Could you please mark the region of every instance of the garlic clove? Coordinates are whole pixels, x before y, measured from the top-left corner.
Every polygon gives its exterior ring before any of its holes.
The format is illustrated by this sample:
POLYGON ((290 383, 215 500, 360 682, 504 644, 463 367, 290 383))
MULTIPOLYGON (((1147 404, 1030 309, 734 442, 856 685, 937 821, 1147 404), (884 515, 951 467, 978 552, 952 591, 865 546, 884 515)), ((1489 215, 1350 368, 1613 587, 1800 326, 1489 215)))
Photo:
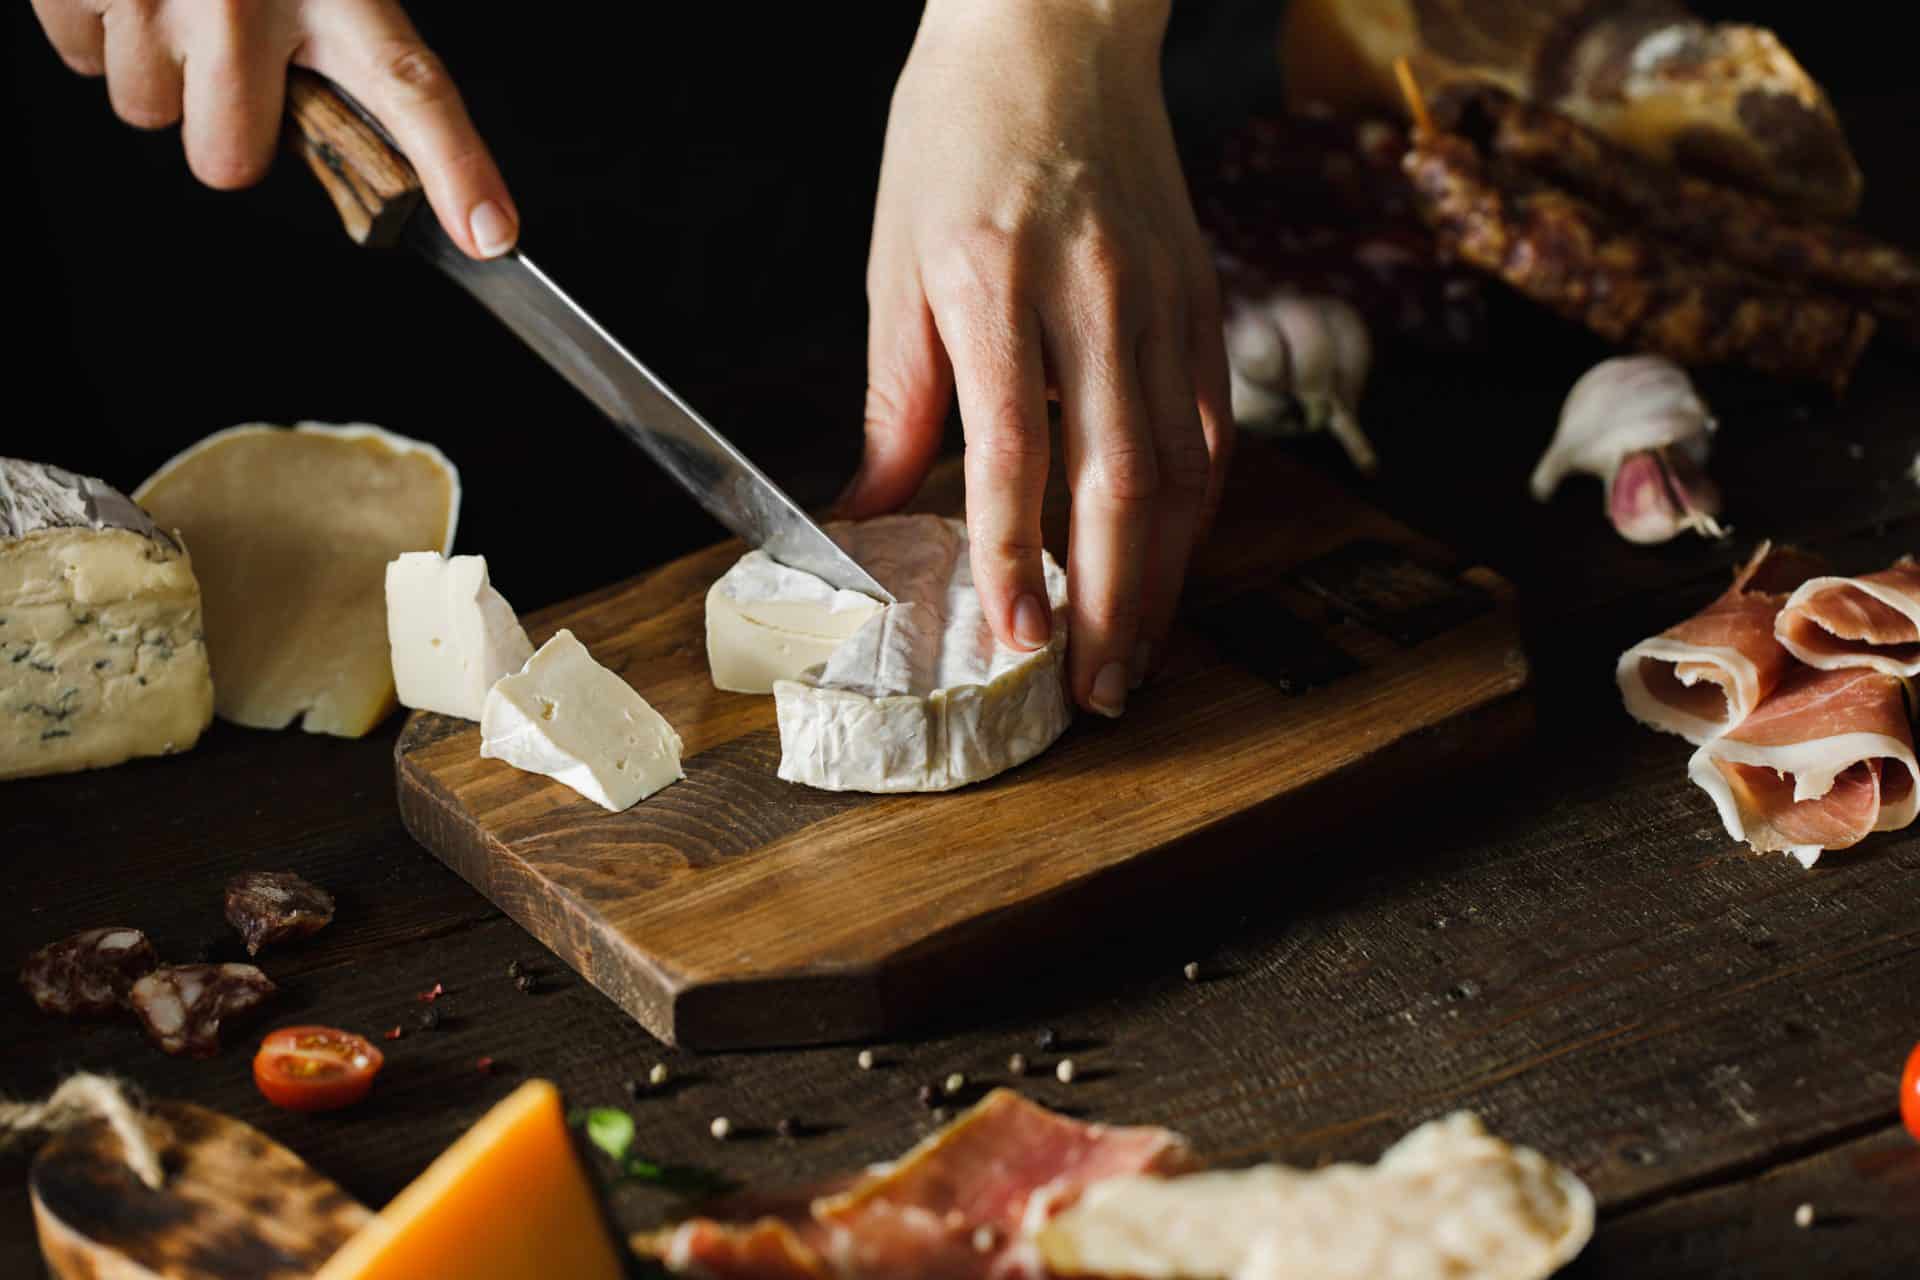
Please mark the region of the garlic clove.
POLYGON ((1224 333, 1230 368, 1235 374, 1249 383, 1277 390, 1286 390, 1290 380, 1290 362, 1287 342, 1271 317, 1261 308, 1236 303, 1226 321, 1224 333))
POLYGON ((1716 518, 1720 510, 1720 496, 1716 486, 1685 449, 1673 445, 1635 451, 1622 459, 1607 484, 1606 504, 1609 517, 1619 534, 1637 544, 1663 543, 1688 530, 1719 539, 1729 534, 1716 518))
POLYGON ((1704 463, 1715 423, 1683 368, 1663 356, 1638 355, 1605 359, 1577 380, 1564 402, 1554 438, 1532 473, 1529 488, 1536 500, 1547 501, 1568 473, 1578 472, 1610 477, 1629 453, 1683 443, 1695 462, 1704 463))

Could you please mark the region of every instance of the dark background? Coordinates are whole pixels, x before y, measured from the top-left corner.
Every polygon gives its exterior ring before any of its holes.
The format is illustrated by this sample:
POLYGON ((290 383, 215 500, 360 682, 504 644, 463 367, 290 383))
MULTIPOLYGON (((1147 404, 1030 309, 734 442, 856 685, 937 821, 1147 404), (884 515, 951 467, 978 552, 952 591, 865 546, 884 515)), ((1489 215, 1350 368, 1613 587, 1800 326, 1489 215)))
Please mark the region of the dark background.
MULTIPOLYGON (((305 171, 284 163, 255 191, 223 195, 196 186, 181 160, 176 131, 141 134, 111 116, 102 82, 70 75, 48 48, 26 4, 12 4, 6 18, 14 114, 14 271, 13 412, 0 432, 0 452, 57 462, 131 488, 169 455, 211 431, 240 421, 370 421, 437 443, 461 466, 466 494, 458 545, 490 555, 497 580, 523 609, 566 597, 711 540, 718 531, 572 392, 466 298, 407 257, 353 250, 305 171)), ((726 6, 606 5, 502 9, 443 3, 410 6, 425 35, 450 63, 509 180, 524 217, 523 247, 616 334, 808 504, 829 500, 857 459, 864 371, 864 260, 888 95, 912 39, 916 6, 726 6)), ((1169 93, 1189 160, 1202 164, 1212 136, 1278 92, 1269 61, 1275 0, 1179 0, 1168 52, 1169 93)), ((1843 103, 1903 81, 1898 42, 1873 37, 1870 6, 1715 5, 1708 12, 1770 22, 1843 103)))

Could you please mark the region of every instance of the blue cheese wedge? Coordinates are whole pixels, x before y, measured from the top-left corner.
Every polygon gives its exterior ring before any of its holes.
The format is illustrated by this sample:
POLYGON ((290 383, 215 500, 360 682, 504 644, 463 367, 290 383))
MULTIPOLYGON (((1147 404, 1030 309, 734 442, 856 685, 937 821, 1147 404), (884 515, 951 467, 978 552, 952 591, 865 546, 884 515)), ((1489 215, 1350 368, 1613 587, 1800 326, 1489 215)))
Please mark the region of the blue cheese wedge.
POLYGON ((435 552, 409 552, 394 559, 386 568, 387 631, 397 700, 404 706, 479 721, 488 691, 500 679, 521 669, 534 651, 510 604, 491 585, 484 557, 469 555, 446 558, 435 552))
POLYGON ((669 724, 620 676, 600 665, 570 631, 561 629, 532 655, 522 670, 499 680, 486 695, 481 720, 481 756, 553 778, 610 811, 622 811, 684 776, 681 763, 682 741, 669 724))
POLYGON ((202 629, 201 594, 186 548, 131 501, 99 480, 40 464, 0 457, 0 779, 110 766, 135 757, 181 752, 193 746, 212 718, 213 694, 202 629))
POLYGON ((896 597, 897 603, 875 611, 819 666, 773 684, 782 749, 779 777, 824 789, 875 792, 944 791, 981 781, 1035 757, 1064 733, 1072 715, 1065 691, 1066 578, 1058 565, 1047 555, 1042 561, 1055 624, 1050 643, 1035 651, 1021 651, 996 643, 971 576, 967 534, 961 521, 929 515, 883 517, 857 526, 860 562, 896 597))
POLYGON ((1543 1280, 1575 1257, 1593 1235, 1594 1197, 1577 1176, 1534 1150, 1510 1145, 1489 1133, 1472 1113, 1460 1112, 1421 1126, 1388 1150, 1376 1165, 1337 1164, 1308 1172, 1275 1165, 1164 1178, 1126 1176, 1095 1182, 1074 1206, 1030 1234, 1049 1275, 1161 1277, 1170 1280, 1380 1280, 1384 1277, 1447 1277, 1459 1280, 1543 1280))

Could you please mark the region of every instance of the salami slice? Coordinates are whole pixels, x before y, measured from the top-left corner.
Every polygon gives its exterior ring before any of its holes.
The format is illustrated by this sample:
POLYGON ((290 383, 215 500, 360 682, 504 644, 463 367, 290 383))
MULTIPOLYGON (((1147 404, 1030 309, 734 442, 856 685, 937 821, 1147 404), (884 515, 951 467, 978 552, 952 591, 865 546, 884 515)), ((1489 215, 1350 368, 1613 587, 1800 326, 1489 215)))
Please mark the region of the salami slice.
POLYGON ((225 892, 225 918, 242 936, 249 955, 256 955, 264 945, 305 937, 328 925, 336 907, 331 894, 291 872, 255 872, 239 874, 228 881, 225 892))
POLYGON ((106 1015, 121 1008, 134 982, 159 964, 156 952, 143 932, 128 926, 86 930, 41 948, 30 955, 20 970, 20 981, 37 1006, 44 1012, 62 1015, 106 1015))
POLYGON ((250 964, 226 963, 158 967, 133 984, 127 999, 155 1044, 169 1054, 206 1057, 218 1052, 221 1023, 226 1018, 252 1009, 277 990, 263 972, 250 964))

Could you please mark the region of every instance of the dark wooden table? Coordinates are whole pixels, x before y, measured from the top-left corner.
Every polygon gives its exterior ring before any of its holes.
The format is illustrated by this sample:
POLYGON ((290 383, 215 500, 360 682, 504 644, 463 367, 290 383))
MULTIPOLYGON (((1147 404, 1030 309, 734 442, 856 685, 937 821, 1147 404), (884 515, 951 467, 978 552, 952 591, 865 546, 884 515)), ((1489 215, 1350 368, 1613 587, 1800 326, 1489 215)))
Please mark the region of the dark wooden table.
MULTIPOLYGON (((645 1152, 759 1182, 824 1174, 895 1154, 931 1127, 916 1090, 953 1070, 993 1084, 1016 1049, 1048 1070, 1024 1084, 1040 1100, 1092 1118, 1172 1125, 1217 1161, 1367 1159, 1421 1119, 1470 1106, 1501 1134, 1551 1152, 1591 1182, 1604 1212, 1598 1238, 1569 1274, 1580 1277, 1895 1276, 1920 1270, 1920 1148, 1898 1126, 1895 1082, 1920 1028, 1920 827, 1824 859, 1814 871, 1735 847, 1684 772, 1687 744, 1637 728, 1620 709, 1610 673, 1618 651, 1706 602, 1758 537, 1799 540, 1861 570, 1920 547, 1920 374, 1909 353, 1883 345, 1838 408, 1812 393, 1721 381, 1709 389, 1724 426, 1712 468, 1725 488, 1733 541, 1630 548, 1607 528, 1590 481, 1537 508, 1523 486, 1567 387, 1598 349, 1530 314, 1502 309, 1503 354, 1448 360, 1410 355, 1377 374, 1366 414, 1385 463, 1369 497, 1519 585, 1536 676, 1534 744, 1497 766, 1414 796, 1390 796, 1346 831, 1301 842, 1277 831, 1206 908, 1121 923, 1091 919, 1018 990, 990 989, 928 1013, 924 1037, 876 1047, 876 1069, 857 1070, 854 1047, 700 1056, 667 1051, 408 838, 395 813, 391 754, 400 719, 360 742, 217 727, 189 757, 0 786, 0 939, 7 958, 86 926, 137 924, 172 958, 235 950, 220 916, 221 883, 242 868, 291 868, 336 891, 338 921, 313 941, 265 957, 284 992, 270 1018, 403 1031, 374 1098, 347 1114, 304 1118, 267 1107, 249 1081, 250 1028, 211 1062, 174 1061, 145 1046, 133 1027, 43 1018, 10 981, 0 991, 0 1093, 37 1096, 74 1068, 117 1071, 152 1093, 206 1103, 263 1127, 371 1204, 382 1203, 520 1078, 550 1076, 579 1104, 622 1104, 624 1083, 665 1060, 674 1082, 633 1104, 645 1152), (1081 1069, 1071 1087, 1057 1084, 1034 1036, 1050 1026, 1081 1069), (417 993, 439 983, 439 1028, 419 1030, 417 993), (523 995, 506 972, 518 960, 539 977, 523 995), (719 1113, 735 1125, 725 1145, 707 1135, 719 1113), (773 1136, 782 1116, 802 1123, 797 1139, 773 1136), (1815 1206, 1813 1229, 1793 1225, 1801 1202, 1815 1206)), ((22 1162, 0 1162, 0 1276, 37 1273, 22 1162)), ((708 540, 703 527, 646 528, 596 551, 607 582, 708 540)), ((808 502, 831 495, 837 464, 795 454, 771 468, 808 502)), ((672 1203, 639 1188, 615 1198, 623 1227, 649 1225, 672 1203)), ((1901 169, 1915 105, 1881 117, 1884 164, 1901 169)), ((525 567, 496 575, 528 610, 553 600, 525 567)), ((1312 440, 1300 452, 1343 475, 1332 447, 1312 440)), ((582 520, 557 485, 547 521, 582 520)), ((502 476, 472 475, 475 495, 501 492, 502 476)))
MULTIPOLYGON (((952 1070, 992 1084, 1015 1049, 1049 1070, 1024 1084, 1037 1098, 1084 1116, 1173 1125, 1217 1161, 1367 1159, 1415 1122, 1459 1106, 1572 1165, 1598 1193, 1604 1224, 1574 1276, 1890 1276, 1920 1265, 1920 1148, 1897 1125, 1895 1080, 1920 1027, 1920 830, 1876 838, 1811 870, 1734 847, 1683 772, 1688 746, 1630 724, 1611 686, 1612 655, 1717 593, 1733 560, 1760 535, 1802 540, 1859 569, 1920 545, 1920 491, 1907 473, 1920 439, 1920 377, 1883 352, 1841 409, 1774 392, 1731 398, 1717 460, 1736 539, 1632 549, 1605 527, 1591 485, 1539 509, 1521 484, 1567 380, 1589 353, 1573 342, 1508 379, 1487 364, 1410 360, 1370 407, 1387 465, 1374 498, 1513 577, 1526 602, 1538 724, 1534 747, 1436 792, 1382 803, 1338 836, 1301 844, 1276 831, 1250 871, 1219 887, 1216 908, 1111 929, 1096 919, 1028 984, 931 1010, 925 1038, 876 1046, 877 1068, 858 1071, 853 1047, 699 1057, 665 1050, 408 838, 394 811, 391 753, 399 718, 362 742, 217 727, 192 755, 0 788, 1 932, 10 955, 88 925, 139 924, 169 957, 235 948, 220 918, 220 884, 243 867, 292 868, 338 893, 338 921, 313 941, 266 956, 285 993, 271 1018, 404 1031, 373 1099, 347 1114, 303 1118, 267 1107, 249 1081, 250 1031, 206 1063, 164 1058, 127 1026, 42 1018, 11 983, 0 996, 0 1091, 36 1095, 74 1068, 119 1071, 153 1093, 212 1105, 263 1127, 372 1204, 383 1202, 517 1079, 550 1076, 579 1104, 622 1103, 622 1082, 665 1060, 674 1082, 633 1105, 645 1151, 757 1181, 821 1174, 897 1153, 931 1126, 915 1091, 952 1070), (1034 1041, 1052 1027, 1081 1070, 1063 1087, 1034 1041), (438 1029, 418 1029, 416 992, 444 983, 438 1029), (519 993, 506 971, 516 959, 539 976, 535 993, 519 993), (730 1116, 737 1137, 720 1145, 706 1131, 714 1115, 730 1116), (780 1117, 800 1120, 802 1137, 773 1136, 780 1117), (1792 1224, 1802 1201, 1819 1215, 1811 1231, 1792 1224)), ((20 1162, 0 1177, 0 1275, 33 1275, 36 1261, 20 1162)), ((633 1189, 616 1197, 623 1226, 649 1224, 670 1206, 658 1192, 633 1189)), ((1332 468, 1332 451, 1315 441, 1303 451, 1332 468)))

